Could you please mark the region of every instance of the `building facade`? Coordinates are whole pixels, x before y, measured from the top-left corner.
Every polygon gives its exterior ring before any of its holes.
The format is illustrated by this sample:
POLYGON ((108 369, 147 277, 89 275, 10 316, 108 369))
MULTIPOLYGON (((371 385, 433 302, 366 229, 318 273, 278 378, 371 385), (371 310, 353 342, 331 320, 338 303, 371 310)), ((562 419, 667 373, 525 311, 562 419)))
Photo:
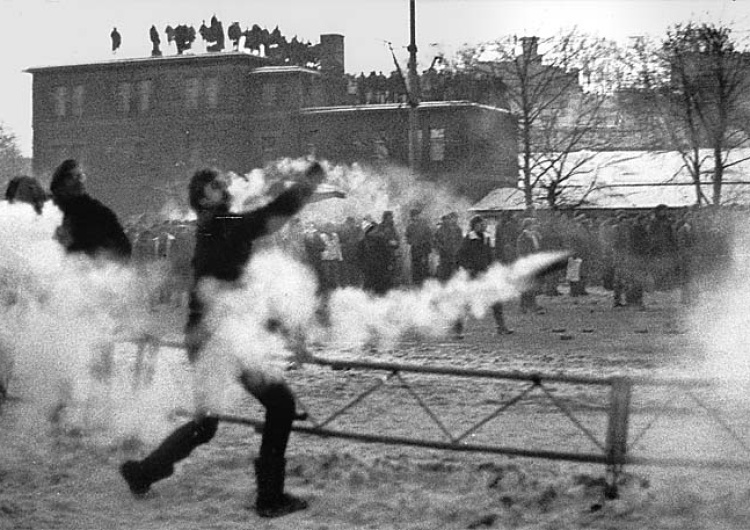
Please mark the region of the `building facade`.
MULTIPOLYGON (((183 194, 189 177, 198 167, 213 166, 243 174, 282 157, 299 157, 310 153, 335 163, 390 163, 407 165, 408 108, 405 104, 345 105, 347 85, 343 70, 343 36, 322 35, 320 69, 274 64, 265 57, 239 51, 114 60, 96 63, 28 68, 33 77, 33 173, 45 180, 62 160, 73 157, 81 161, 90 177, 88 189, 124 216, 159 211, 168 199, 183 194)), ((444 181, 476 200, 491 189, 516 182, 517 168, 514 120, 506 110, 467 102, 437 102, 422 104, 418 109, 422 150, 418 156, 418 168, 425 178, 444 181)))

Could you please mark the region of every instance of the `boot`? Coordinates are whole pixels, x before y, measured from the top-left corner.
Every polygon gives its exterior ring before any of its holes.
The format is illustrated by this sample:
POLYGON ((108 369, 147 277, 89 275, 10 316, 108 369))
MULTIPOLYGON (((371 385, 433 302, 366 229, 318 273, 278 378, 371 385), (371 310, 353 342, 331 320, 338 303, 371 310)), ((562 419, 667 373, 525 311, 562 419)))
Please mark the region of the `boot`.
POLYGON ((173 473, 174 469, 172 465, 163 466, 150 468, 142 462, 133 460, 129 460, 120 465, 120 474, 126 481, 132 494, 136 496, 143 496, 149 492, 151 484, 169 476, 173 473))
POLYGON ((131 492, 135 495, 142 496, 149 491, 151 484, 168 477, 174 473, 174 464, 186 458, 197 446, 206 443, 212 439, 218 427, 218 419, 211 417, 207 417, 197 421, 191 421, 178 428, 172 433, 149 455, 141 461, 129 460, 120 466, 120 474, 127 482, 131 492))
POLYGON ((269 518, 278 517, 306 509, 309 504, 305 500, 284 492, 285 471, 286 461, 284 457, 260 457, 254 460, 257 489, 257 495, 255 510, 260 517, 269 518))

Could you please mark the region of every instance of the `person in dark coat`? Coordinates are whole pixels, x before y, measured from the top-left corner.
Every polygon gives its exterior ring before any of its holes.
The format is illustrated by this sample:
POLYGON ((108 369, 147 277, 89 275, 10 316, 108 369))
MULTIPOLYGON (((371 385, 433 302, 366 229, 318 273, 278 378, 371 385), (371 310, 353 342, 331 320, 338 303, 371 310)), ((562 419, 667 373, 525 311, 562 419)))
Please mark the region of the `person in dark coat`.
POLYGON ((132 251, 131 243, 117 217, 111 209, 89 195, 85 189, 86 177, 76 159, 67 159, 58 166, 53 175, 50 185, 50 191, 54 202, 63 213, 62 225, 57 229, 56 236, 68 253, 81 253, 93 258, 106 258, 118 261, 127 261, 131 257, 132 251))
POLYGON ((363 228, 364 235, 357 245, 356 254, 363 278, 363 289, 375 295, 385 295, 391 286, 391 272, 389 268, 389 262, 391 251, 388 241, 374 222, 365 221, 363 228))
POLYGON ((110 35, 111 39, 111 49, 114 54, 120 48, 122 39, 120 33, 115 26, 112 30, 110 35))
MULTIPOLYGON (((324 179, 325 173, 317 162, 307 168, 303 181, 288 188, 266 205, 253 211, 235 214, 230 212, 231 197, 227 183, 221 174, 213 169, 198 170, 189 183, 189 204, 198 215, 195 250, 192 262, 193 272, 193 287, 190 295, 188 320, 185 329, 188 360, 194 364, 201 358, 211 334, 205 319, 207 301, 201 298, 198 288, 203 279, 219 280, 228 289, 240 288, 242 275, 251 256, 255 241, 276 231, 308 202, 315 189, 324 179)), ((267 409, 259 454, 254 462, 257 487, 256 512, 262 517, 276 517, 307 508, 307 502, 284 492, 285 469, 286 463, 285 454, 293 420, 296 416, 294 396, 288 384, 280 377, 260 368, 245 369, 238 376, 240 384, 267 409)), ((120 471, 133 494, 140 495, 148 492, 152 484, 173 474, 175 464, 184 459, 197 447, 210 441, 217 431, 219 420, 208 411, 199 409, 193 420, 176 429, 158 447, 142 460, 129 460, 120 465, 120 471)))
POLYGON ((419 210, 414 209, 410 213, 410 221, 406 228, 405 235, 406 241, 410 246, 412 284, 420 287, 429 276, 429 256, 432 250, 433 240, 433 235, 429 225, 426 220, 422 217, 419 210))
MULTIPOLYGON (((472 280, 488 270, 493 260, 493 250, 486 232, 486 222, 481 216, 475 216, 470 222, 469 231, 464 238, 458 253, 458 266, 467 271, 472 280)), ((496 326, 497 334, 504 335, 514 333, 505 325, 503 306, 500 302, 493 304, 491 308, 496 326)), ((458 337, 462 337, 464 325, 462 318, 454 326, 454 332, 458 337)))
POLYGON ((438 255, 437 278, 441 281, 448 281, 458 269, 458 263, 457 258, 459 249, 463 239, 463 233, 457 221, 459 216, 454 212, 442 216, 440 225, 434 234, 435 245, 438 255))
POLYGON ((159 33, 155 25, 152 25, 149 31, 149 35, 152 46, 151 57, 158 57, 163 56, 160 47, 161 41, 159 33))
POLYGON ((47 199, 47 195, 44 189, 37 179, 23 175, 12 178, 9 182, 6 189, 5 198, 9 203, 21 202, 31 204, 38 215, 42 213, 44 204, 47 199))

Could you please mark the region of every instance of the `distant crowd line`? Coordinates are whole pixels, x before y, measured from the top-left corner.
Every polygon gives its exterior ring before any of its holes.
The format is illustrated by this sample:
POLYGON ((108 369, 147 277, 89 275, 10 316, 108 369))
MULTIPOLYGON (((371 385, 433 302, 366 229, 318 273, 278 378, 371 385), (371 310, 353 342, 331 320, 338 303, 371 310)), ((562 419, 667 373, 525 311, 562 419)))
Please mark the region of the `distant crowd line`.
MULTIPOLYGON (((263 246, 280 248, 315 271, 322 294, 341 287, 359 287, 380 296, 392 289, 420 286, 428 279, 448 281, 460 267, 471 269, 462 246, 467 238, 481 238, 490 250, 492 260, 507 264, 522 256, 538 251, 566 250, 571 256, 567 270, 548 276, 544 286, 521 299, 521 311, 540 311, 535 298, 538 294, 557 296, 566 285, 571 297, 585 296, 589 287, 598 286, 611 291, 613 307, 645 307, 644 294, 656 290, 680 289, 684 303, 692 302, 701 288, 718 281, 731 264, 733 231, 745 210, 726 208, 693 208, 676 211, 661 205, 650 211, 631 212, 621 211, 594 214, 538 210, 531 216, 526 212, 504 212, 484 218, 485 226, 479 235, 473 230, 477 217, 462 226, 458 212, 447 212, 438 219, 428 218, 419 210, 413 209, 402 219, 398 212, 384 210, 377 221, 373 216, 349 217, 343 222, 305 222, 296 216, 281 230, 262 242, 263 246)), ((163 286, 160 301, 182 304, 189 289, 194 222, 172 220, 149 226, 125 223, 124 228, 132 244, 134 260, 141 263, 161 263, 170 269, 168 285, 163 286)), ((11 179, 6 191, 6 200, 30 202, 39 213, 47 197, 41 186, 28 176, 11 179)))

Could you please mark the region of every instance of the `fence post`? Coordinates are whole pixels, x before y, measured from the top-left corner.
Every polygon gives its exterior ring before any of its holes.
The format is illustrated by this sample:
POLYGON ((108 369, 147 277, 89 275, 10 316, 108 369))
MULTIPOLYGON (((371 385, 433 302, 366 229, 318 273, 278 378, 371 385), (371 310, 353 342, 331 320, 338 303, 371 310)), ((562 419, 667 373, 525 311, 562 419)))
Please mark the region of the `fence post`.
POLYGON ((617 377, 612 379, 610 394, 610 407, 606 443, 606 460, 608 481, 604 496, 609 499, 617 498, 618 494, 617 485, 618 479, 626 460, 630 406, 632 385, 631 381, 625 377, 617 377))

